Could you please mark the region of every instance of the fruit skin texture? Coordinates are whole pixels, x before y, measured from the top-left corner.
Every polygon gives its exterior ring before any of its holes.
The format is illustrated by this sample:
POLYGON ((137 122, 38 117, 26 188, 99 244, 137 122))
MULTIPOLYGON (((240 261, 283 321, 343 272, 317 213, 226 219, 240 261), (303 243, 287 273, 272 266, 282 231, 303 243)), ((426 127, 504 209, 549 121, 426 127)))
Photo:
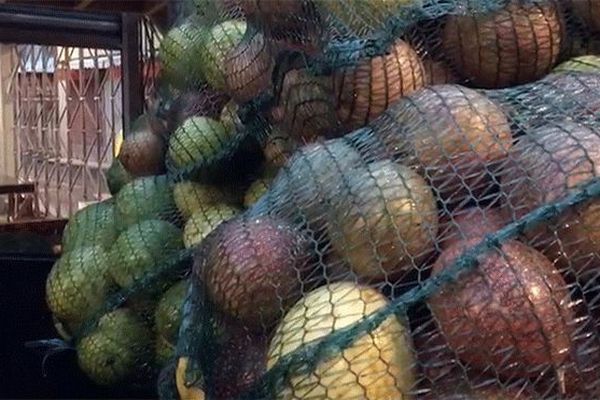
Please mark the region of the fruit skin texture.
POLYGON ((251 206, 261 197, 267 192, 274 178, 272 177, 267 177, 263 178, 260 178, 253 182, 247 190, 244 196, 244 207, 248 208, 251 206))
POLYGON ((310 253, 307 240, 295 229, 283 222, 269 217, 255 218, 240 217, 219 225, 208 244, 207 254, 196 256, 195 271, 205 284, 207 293, 218 308, 241 321, 251 328, 260 329, 275 322, 289 305, 296 301, 301 294, 301 278, 310 260, 310 253))
POLYGON ((151 334, 141 320, 129 309, 123 308, 104 315, 100 320, 96 329, 77 344, 77 353, 79 366, 95 383, 102 385, 112 385, 122 382, 129 382, 142 372, 150 361, 151 354, 148 350, 151 346, 151 334))
POLYGON ((432 192, 424 179, 409 168, 390 161, 382 161, 369 164, 366 171, 347 178, 348 194, 340 196, 334 201, 333 217, 326 226, 333 250, 344 259, 358 276, 365 278, 382 279, 396 272, 405 272, 417 267, 415 263, 432 252, 438 228, 438 219, 436 202, 432 192))
MULTIPOLYGON (((276 394, 276 399, 307 398, 347 399, 353 398, 370 399, 411 399, 409 393, 415 382, 412 342, 408 333, 396 316, 392 315, 370 334, 364 335, 355 339, 354 343, 341 354, 320 362, 313 373, 303 374, 291 370, 285 387, 276 394)), ((359 286, 350 282, 343 282, 321 287, 308 293, 292 307, 278 326, 270 343, 266 368, 271 369, 279 359, 308 343, 322 339, 329 334, 352 324, 386 306, 388 302, 385 297, 372 288, 359 286)))
POLYGON ((153 116, 149 114, 144 114, 136 120, 134 125, 122 144, 118 157, 126 170, 135 177, 163 174, 165 167, 164 160, 164 156, 166 148, 164 140, 162 136, 165 126, 159 126, 160 122, 153 116))
POLYGON ((168 112, 167 119, 167 128, 169 132, 173 132, 177 128, 186 120, 191 117, 198 116, 204 116, 215 119, 218 118, 223 108, 228 100, 228 96, 212 88, 205 83, 196 90, 189 90, 182 93, 175 99, 168 112))
POLYGON ((481 240, 488 234, 494 233, 507 225, 511 221, 500 208, 486 208, 472 207, 465 210, 460 210, 451 214, 451 218, 443 223, 438 236, 438 243, 442 249, 446 249, 456 243, 465 240, 477 239, 481 240))
POLYGON ((114 200, 110 199, 89 205, 75 213, 70 219, 63 231, 62 242, 62 248, 63 252, 68 252, 80 247, 87 247, 93 245, 99 245, 108 250, 118 235, 117 217, 114 200))
POLYGON ((184 245, 187 249, 193 247, 199 244, 215 229, 223 222, 233 217, 239 213, 239 209, 225 204, 216 204, 211 206, 207 206, 201 210, 194 213, 187 222, 184 228, 183 239, 184 245))
POLYGON ((205 79, 202 69, 202 64, 197 61, 202 54, 204 38, 207 33, 204 28, 192 23, 186 23, 176 27, 172 28, 161 42, 160 53, 163 79, 175 88, 186 89, 199 86, 205 79))
POLYGON ((447 55, 455 66, 457 71, 461 72, 476 85, 487 88, 501 88, 534 81, 548 73, 557 61, 563 41, 563 30, 562 21, 557 6, 553 1, 542 4, 522 4, 518 1, 514 0, 506 8, 484 16, 456 15, 449 16, 443 30, 443 45, 447 55))
MULTIPOLYGON (((511 164, 507 166, 501 180, 501 191, 507 194, 506 211, 518 219, 542 205, 561 199, 581 185, 600 174, 600 133, 573 122, 563 122, 540 127, 527 136, 521 137, 510 156, 511 164)), ((596 273, 598 269, 597 264, 600 241, 600 201, 590 200, 562 214, 557 220, 538 228, 525 232, 532 245, 545 254, 550 259, 558 262, 561 267, 570 268, 578 274, 596 273)))
POLYGON ((600 73, 600 56, 594 55, 586 55, 584 56, 576 57, 566 61, 560 64, 555 68, 554 68, 553 72, 566 72, 570 71, 590 73, 600 73))
POLYGON ((243 38, 247 28, 246 22, 242 20, 229 20, 214 26, 206 36, 199 63, 208 83, 214 88, 218 90, 226 90, 227 86, 226 78, 226 74, 223 69, 227 65, 232 61, 231 56, 234 49, 239 45, 243 38))
POLYGON ((156 218, 167 220, 174 219, 176 212, 176 207, 173 200, 172 189, 166 175, 159 175, 139 178, 124 186, 115 198, 115 204, 120 218, 120 222, 126 226, 130 226, 144 220, 156 218))
POLYGON ((484 172, 495 173, 495 167, 506 158, 513 141, 507 117, 498 105, 476 91, 459 85, 438 85, 425 88, 400 100, 385 113, 385 117, 372 124, 375 133, 388 148, 398 153, 402 164, 417 167, 428 179, 445 203, 454 203, 464 201, 467 197, 480 195, 490 189, 489 177, 484 172))
POLYGON ((336 72, 333 76, 335 91, 337 115, 347 129, 355 129, 363 126, 383 113, 389 106, 402 97, 408 95, 425 86, 426 80, 424 65, 418 55, 412 47, 401 39, 397 39, 385 55, 359 61, 357 65, 353 67, 344 68, 336 72))
POLYGON ((195 213, 203 210, 211 206, 222 203, 229 203, 233 201, 230 195, 220 188, 212 185, 204 184, 188 181, 184 181, 175 184, 173 188, 173 195, 175 203, 182 216, 187 220, 195 213))
POLYGON ((174 356, 182 318, 182 307, 187 293, 188 285, 188 281, 183 280, 175 284, 163 294, 155 310, 154 319, 156 330, 156 357, 158 365, 163 365, 174 356))
POLYGON ((92 245, 88 247, 81 247, 64 254, 54 265, 46 281, 46 298, 48 306, 57 319, 67 324, 71 327, 76 326, 95 313, 99 311, 113 286, 109 273, 110 261, 108 253, 100 245, 92 245))
POLYGON ((232 136, 233 132, 227 130, 221 122, 207 117, 190 117, 171 135, 169 141, 168 156, 176 168, 183 169, 205 164, 215 160, 227 149, 232 136))
MULTIPOLYGON (((535 376, 546 367, 559 367, 567 358, 572 346, 571 340, 574 317, 567 286, 563 278, 547 258, 532 248, 515 241, 508 241, 501 246, 501 251, 493 250, 480 258, 479 268, 461 276, 458 281, 442 288, 427 302, 450 346, 460 358, 475 368, 482 369, 492 366, 499 375, 511 375, 515 374, 535 376)), ((433 275, 438 274, 467 249, 476 244, 478 240, 458 242, 443 252, 433 266, 433 275)))
POLYGON ((119 236, 111 250, 111 264, 110 273, 116 283, 122 288, 126 288, 161 267, 161 263, 167 260, 183 248, 180 230, 168 222, 157 220, 146 220, 130 227, 119 236))

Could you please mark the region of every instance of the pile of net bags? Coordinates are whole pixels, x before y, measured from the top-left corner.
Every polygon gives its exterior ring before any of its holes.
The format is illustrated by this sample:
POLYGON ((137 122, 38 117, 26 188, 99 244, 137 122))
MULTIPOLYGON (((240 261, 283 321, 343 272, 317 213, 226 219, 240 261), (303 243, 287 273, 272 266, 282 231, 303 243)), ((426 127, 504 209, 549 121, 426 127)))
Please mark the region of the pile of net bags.
POLYGON ((47 300, 62 338, 60 346, 75 350, 80 368, 95 382, 115 387, 143 386, 162 399, 587 399, 600 397, 600 78, 600 2, 593 0, 537 1, 461 0, 197 0, 178 3, 181 16, 160 42, 161 83, 150 109, 128 130, 121 151, 106 176, 113 197, 77 212, 65 230, 62 256, 47 279, 47 300))

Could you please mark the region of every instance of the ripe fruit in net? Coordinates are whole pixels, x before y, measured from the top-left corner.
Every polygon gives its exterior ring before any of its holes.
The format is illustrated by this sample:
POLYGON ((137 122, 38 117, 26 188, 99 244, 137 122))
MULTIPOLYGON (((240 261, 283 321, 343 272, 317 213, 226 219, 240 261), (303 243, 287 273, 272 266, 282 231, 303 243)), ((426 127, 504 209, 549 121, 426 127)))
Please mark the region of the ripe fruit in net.
POLYGON ((445 62, 441 61, 437 61, 428 57, 423 60, 423 65, 425 72, 425 85, 429 86, 434 85, 457 83, 461 80, 456 74, 445 62))
POLYGON ((156 330, 156 343, 157 363, 162 366, 175 355, 175 350, 179 334, 179 330, 182 319, 182 308, 187 293, 188 285, 188 281, 184 280, 177 283, 172 286, 163 294, 155 310, 154 319, 156 330))
POLYGON ((397 39, 384 55, 358 61, 356 66, 343 68, 335 72, 333 78, 335 90, 337 116, 347 129, 353 129, 363 126, 383 113, 389 106, 402 97, 408 95, 425 86, 426 79, 423 63, 413 48, 401 39, 397 39))
POLYGON ((552 72, 570 72, 568 71, 591 73, 600 73, 600 56, 594 55, 587 55, 573 58, 558 65, 552 72))
POLYGON ((114 196, 120 191, 122 187, 133 180, 134 178, 125 168, 119 159, 115 158, 112 162, 111 165, 107 171, 106 174, 107 185, 110 193, 114 196))
POLYGON ((240 210, 232 206, 225 204, 217 204, 213 205, 207 206, 191 215, 184 228, 183 241, 186 248, 190 248, 195 246, 202 242, 207 236, 223 222, 233 217, 238 214, 240 210))
MULTIPOLYGON (((278 399, 297 398, 313 398, 342 399, 358 398, 365 399, 408 399, 415 382, 412 345, 409 333, 395 315, 392 315, 370 333, 357 337, 351 345, 342 352, 321 361, 312 373, 303 373, 293 370, 289 371, 283 387, 279 388, 274 397, 278 399)), ((388 305, 385 297, 372 288, 359 286, 350 282, 342 282, 321 287, 308 293, 292 307, 278 326, 270 343, 266 368, 271 369, 282 358, 305 345, 323 339, 329 334, 348 326, 388 305)))
POLYGON ((110 273, 115 282, 122 288, 127 288, 161 267, 171 257, 175 256, 179 250, 183 248, 180 230, 170 223, 159 220, 147 220, 131 226, 119 235, 111 250, 111 262, 110 273))
POLYGON ((95 382, 101 385, 114 385, 118 383, 129 383, 143 378, 143 374, 149 372, 148 368, 152 356, 151 333, 133 311, 123 308, 108 313, 101 318, 95 330, 81 339, 77 346, 78 363, 82 370, 95 382))
POLYGON ((108 250, 118 235, 118 217, 115 206, 114 200, 110 199, 89 205, 78 211, 70 218, 63 231, 62 240, 62 251, 65 253, 77 248, 98 245, 108 250))
POLYGON ((510 220, 500 208, 486 208, 472 207, 464 210, 457 210, 454 212, 440 224, 440 231, 438 235, 438 244, 443 249, 447 248, 458 242, 466 240, 475 239, 483 240, 486 235, 498 231, 508 224, 510 220))
POLYGON ((193 60, 200 65, 206 79, 210 86, 218 90, 226 90, 227 86, 225 69, 228 63, 232 62, 231 55, 234 50, 242 41, 247 29, 247 23, 242 20, 229 20, 214 26, 204 37, 204 41, 199 59, 193 60))
POLYGON ((202 84, 199 89, 188 90, 178 95, 169 109, 167 117, 168 125, 168 131, 172 132, 182 124, 186 120, 191 117, 198 116, 203 116, 211 118, 218 118, 228 99, 225 94, 216 90, 205 84, 202 84))
POLYGON ((172 86, 179 89, 187 89, 200 86, 204 80, 204 73, 202 69, 202 63, 198 62, 202 55, 205 37, 207 34, 206 29, 198 24, 191 22, 187 22, 179 26, 172 28, 165 36, 162 41, 159 49, 161 62, 162 74, 163 79, 172 86))
POLYGON ((132 132, 130 136, 126 137, 122 145, 118 158, 129 173, 135 177, 139 177, 159 174, 164 172, 165 167, 164 158, 166 147, 164 140, 159 134, 153 132, 148 129, 140 129, 132 132))
POLYGON ((187 221, 190 217, 195 213, 211 206, 222 203, 234 203, 233 195, 229 193, 224 189, 213 185, 197 183, 190 181, 183 181, 175 184, 173 188, 173 197, 178 210, 187 221))
POLYGON ((289 133, 280 126, 274 126, 267 136, 263 148, 263 153, 266 160, 267 164, 273 167, 283 167, 293 154, 295 150, 299 147, 298 141, 290 137, 289 133))
MULTIPOLYGON (((501 178, 501 191, 507 195, 506 208, 517 219, 543 205, 562 199, 579 186, 599 175, 600 162, 600 132, 572 122, 544 125, 520 138, 511 153, 510 162, 505 169, 501 178)), ((600 203, 596 200, 590 200, 562 214, 558 219, 538 228, 529 230, 526 234, 532 244, 554 261, 558 261, 562 267, 570 267, 577 273, 597 273, 600 241, 600 203)))
POLYGON ((404 164, 418 167, 431 183, 443 201, 447 203, 467 202, 472 196, 481 196, 490 190, 491 186, 489 175, 494 172, 498 164, 506 158, 513 141, 509 123, 502 109, 488 98, 474 90, 457 85, 439 85, 425 88, 399 101, 385 113, 385 117, 372 124, 376 134, 387 147, 398 153, 404 164))
POLYGON ((156 218, 167 220, 174 219, 176 212, 176 208, 173 197, 171 186, 166 175, 159 175, 139 178, 129 183, 122 188, 115 198, 115 205, 122 224, 129 226, 144 220, 156 218))
POLYGON ((202 276, 209 296, 219 309, 236 318, 255 330, 271 326, 282 314, 301 295, 302 279, 311 256, 307 241, 299 231, 282 221, 268 217, 248 218, 243 216, 221 224, 207 244, 206 254, 196 259, 195 269, 197 276, 202 276))
MULTIPOLYGON (((546 257, 534 249, 516 241, 508 241, 500 247, 480 256, 478 268, 463 275, 455 282, 443 287, 429 299, 428 304, 452 350, 463 360, 473 367, 482 370, 492 367, 496 374, 510 376, 536 376, 548 368, 561 368, 572 348, 571 337, 575 317, 572 309, 568 287, 560 274, 546 257)), ((438 274, 450 265, 469 247, 476 244, 478 239, 457 243, 444 251, 433 266, 433 275, 438 274)))
POLYGON ((600 3, 597 2, 597 0, 570 0, 570 4, 571 3, 576 15, 583 20, 590 29, 595 32, 600 32, 600 3))
POLYGON ((542 77, 550 71, 558 59, 564 36, 562 17, 555 2, 551 1, 532 3, 527 3, 513 0, 505 8, 483 16, 471 15, 448 15, 443 31, 443 45, 447 55, 458 72, 478 86, 489 88, 507 87, 530 82, 542 77))
POLYGON ((101 246, 90 243, 88 247, 80 247, 64 254, 54 265, 46 280, 46 300, 50 310, 59 321, 69 325, 69 328, 75 328, 87 318, 100 310, 113 286, 109 273, 110 263, 109 255, 101 246))
POLYGON ((230 148, 234 132, 227 130, 225 126, 219 121, 205 117, 191 117, 186 120, 171 136, 169 140, 168 156, 176 168, 181 169, 192 168, 199 165, 204 165, 213 162, 221 157, 230 148))
POLYGON ((270 44, 261 32, 256 32, 246 36, 229 54, 225 66, 225 78, 227 91, 236 102, 240 103, 248 102, 265 91, 270 88, 274 61, 271 52, 270 44))
POLYGON ((419 261, 433 251, 438 227, 438 219, 436 201, 430 188, 422 177, 407 167, 388 161, 380 161, 368 165, 365 171, 349 176, 347 182, 347 192, 337 197, 334 201, 332 216, 327 225, 327 230, 333 251, 346 261, 353 271, 359 276, 365 278, 381 279, 398 272, 406 272, 413 268, 417 268, 419 261))

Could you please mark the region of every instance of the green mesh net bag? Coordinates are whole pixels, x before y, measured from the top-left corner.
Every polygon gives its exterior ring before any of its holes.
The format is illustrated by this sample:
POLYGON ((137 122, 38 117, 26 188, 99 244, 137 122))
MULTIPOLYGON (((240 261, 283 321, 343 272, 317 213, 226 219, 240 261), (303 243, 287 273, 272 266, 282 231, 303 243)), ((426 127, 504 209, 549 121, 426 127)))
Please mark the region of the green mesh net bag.
POLYGON ((167 399, 584 399, 600 397, 600 182, 597 176, 600 163, 600 3, 589 0, 368 0, 198 0, 179 3, 180 19, 164 36, 160 46, 161 72, 158 107, 145 113, 131 129, 107 177, 113 198, 76 213, 64 234, 64 253, 48 278, 48 303, 66 344, 77 351, 80 367, 94 380, 103 385, 142 386, 167 399))

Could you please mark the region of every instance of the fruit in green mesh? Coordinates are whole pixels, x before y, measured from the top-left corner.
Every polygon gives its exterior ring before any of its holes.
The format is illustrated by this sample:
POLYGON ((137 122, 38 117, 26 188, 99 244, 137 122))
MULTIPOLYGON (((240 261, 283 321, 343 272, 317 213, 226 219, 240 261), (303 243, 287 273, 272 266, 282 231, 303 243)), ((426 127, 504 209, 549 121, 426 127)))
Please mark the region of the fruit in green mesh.
POLYGON ((225 66, 231 61, 230 56, 232 52, 242 40, 246 31, 247 25, 245 21, 241 20, 229 20, 214 26, 206 35, 201 54, 199 59, 193 61, 200 65, 202 69, 207 82, 216 89, 223 90, 226 88, 226 77, 224 71, 225 66))
POLYGON ((254 181, 247 190, 244 196, 244 207, 248 208, 251 206, 261 197, 267 192, 274 178, 275 177, 267 177, 263 178, 260 178, 254 181))
MULTIPOLYGON (((537 376, 542 369, 562 367, 573 350, 572 338, 574 333, 575 316, 568 286, 552 262, 539 252, 522 243, 511 240, 477 258, 479 262, 476 269, 460 276, 458 280, 441 288, 428 301, 429 306, 451 348, 457 356, 473 368, 483 370, 491 368, 499 374, 537 376)), ((464 251, 477 244, 478 240, 474 239, 457 243, 442 252, 433 267, 433 274, 437 275, 452 265, 464 251)))
POLYGON ((350 176, 346 182, 348 193, 338 197, 334 201, 327 229, 333 251, 346 262, 357 275, 364 278, 383 279, 390 274, 405 273, 417 267, 419 262, 433 252, 438 228, 438 217, 436 203, 432 190, 421 176, 409 168, 390 161, 380 161, 368 165, 366 170, 350 176))
POLYGON ((260 330, 268 327, 280 317, 283 311, 301 296, 302 277, 309 272, 308 266, 311 260, 311 253, 308 240, 302 233, 283 221, 269 217, 260 217, 256 218, 241 216, 222 224, 216 229, 206 247, 204 256, 195 263, 195 275, 205 283, 207 293, 220 310, 238 319, 252 329, 260 330))
POLYGON ((109 168, 106 173, 107 184, 110 192, 113 196, 117 194, 121 189, 125 185, 133 180, 134 178, 125 168, 121 162, 118 158, 112 160, 112 162, 109 168))
POLYGON ((361 35, 366 35, 377 31, 384 28, 384 24, 390 16, 395 15, 404 7, 409 6, 416 2, 413 0, 319 0, 315 3, 324 11, 324 15, 329 15, 332 20, 340 22, 353 33, 361 35))
POLYGON ((193 117, 186 120, 170 137, 169 142, 168 154, 175 167, 179 169, 184 169, 207 164, 217 159, 222 153, 226 151, 231 144, 232 137, 234 132, 227 130, 223 123, 207 117, 193 117))
POLYGON ((173 193, 175 203, 182 216, 186 219, 190 218, 195 212, 203 210, 207 207, 217 204, 233 202, 233 196, 222 189, 216 186, 188 181, 184 181, 174 184, 173 193))
POLYGON ((68 252, 79 247, 95 245, 100 245, 107 249, 112 245, 118 234, 118 217, 116 212, 115 203, 111 198, 100 202, 89 205, 75 213, 69 220, 63 232, 62 243, 63 252, 68 252))
POLYGON ((166 175, 159 175, 139 178, 131 182, 123 187, 116 197, 116 207, 118 211, 118 215, 122 218, 122 223, 128 226, 147 219, 153 219, 158 218, 167 220, 174 218, 176 212, 176 208, 173 197, 171 186, 166 175))
POLYGON ((450 15, 446 21, 442 36, 443 47, 456 70, 477 86, 488 88, 508 87, 533 81, 546 75, 553 67, 559 56, 564 39, 564 30, 558 5, 554 1, 540 2, 525 2, 511 0, 506 7, 488 14, 480 15, 450 15))
POLYGON ((438 236, 438 245, 443 249, 447 248, 455 243, 463 240, 474 239, 482 240, 488 234, 494 233, 507 225, 510 221, 500 208, 486 208, 472 207, 467 209, 460 209, 456 210, 450 214, 449 218, 444 218, 443 223, 440 223, 440 228, 438 236))
POLYGON ((164 157, 166 148, 162 133, 158 127, 154 117, 148 114, 145 114, 137 119, 129 134, 125 138, 122 144, 118 157, 126 170, 132 175, 137 177, 161 174, 165 170, 164 157))
POLYGON ((46 298, 49 308, 59 321, 76 325, 99 310, 103 304, 113 285, 109 275, 110 263, 109 254, 99 245, 90 245, 92 246, 78 248, 64 254, 54 265, 46 281, 46 298))
POLYGON ((186 248, 190 248, 195 246, 198 244, 223 222, 233 217, 239 213, 238 209, 232 206, 225 204, 217 204, 213 205, 207 206, 191 215, 184 228, 183 241, 186 248))
POLYGON ((162 70, 162 76, 166 82, 178 89, 187 89, 197 86, 204 81, 204 75, 202 69, 202 64, 199 60, 204 46, 204 37, 207 33, 205 28, 193 23, 185 23, 170 30, 163 39, 159 50, 162 70))
POLYGON ((182 308, 188 288, 188 281, 184 280, 173 285, 162 295, 155 312, 154 318, 157 333, 166 339, 171 342, 175 342, 177 338, 182 316, 182 308))
POLYGON ((148 365, 152 358, 151 344, 152 340, 150 332, 140 319, 130 309, 122 308, 105 315, 100 319, 97 328, 82 339, 77 345, 77 355, 80 368, 95 382, 102 385, 113 385, 121 382, 126 383, 139 376, 148 365))
POLYGON ((555 68, 553 72, 565 72, 572 71, 581 72, 596 73, 600 73, 600 56, 594 55, 587 55, 573 58, 560 64, 555 68))
POLYGON ((173 225, 167 222, 159 220, 147 220, 131 226, 120 235, 111 249, 111 264, 110 273, 116 283, 121 287, 125 288, 138 281, 148 274, 160 268, 162 263, 167 261, 183 248, 181 237, 181 231, 173 225))
POLYGON ((206 84, 204 84, 197 89, 188 90, 178 95, 169 108, 166 119, 169 132, 173 132, 178 127, 187 119, 194 116, 204 116, 212 118, 218 118, 223 109, 228 98, 224 93, 217 91, 206 84))
MULTIPOLYGON (((409 394, 415 383, 414 363, 412 351, 412 341, 406 328, 396 315, 392 314, 370 334, 364 334, 356 338, 350 346, 341 353, 337 352, 318 363, 314 372, 306 373, 290 370, 284 385, 276 394, 277 399, 297 398, 358 399, 407 399, 412 398, 409 394)), ((267 368, 271 369, 282 358, 305 345, 322 339, 331 333, 349 326, 367 316, 387 306, 388 300, 373 288, 363 287, 350 282, 342 282, 321 287, 308 293, 291 308, 278 326, 270 343, 267 360, 267 368)))

